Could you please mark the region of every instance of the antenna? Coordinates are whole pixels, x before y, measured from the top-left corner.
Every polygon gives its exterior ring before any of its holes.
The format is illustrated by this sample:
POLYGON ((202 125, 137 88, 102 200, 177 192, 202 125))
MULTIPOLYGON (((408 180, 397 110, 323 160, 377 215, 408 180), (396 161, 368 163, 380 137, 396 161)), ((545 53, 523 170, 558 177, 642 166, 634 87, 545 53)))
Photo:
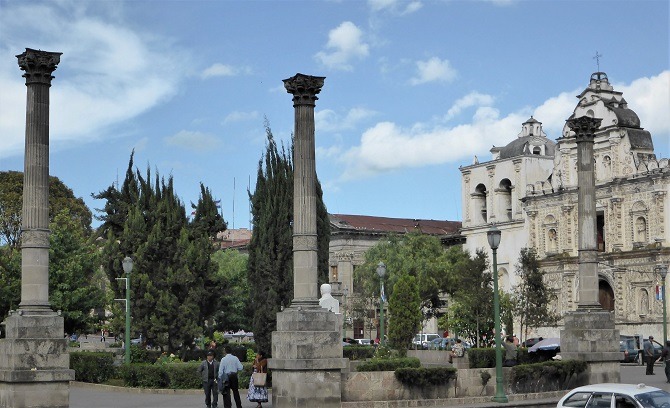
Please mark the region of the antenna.
POLYGON ((597 63, 598 72, 600 72, 599 59, 604 56, 603 55, 598 53, 598 51, 596 51, 596 53, 593 59, 596 59, 597 63))

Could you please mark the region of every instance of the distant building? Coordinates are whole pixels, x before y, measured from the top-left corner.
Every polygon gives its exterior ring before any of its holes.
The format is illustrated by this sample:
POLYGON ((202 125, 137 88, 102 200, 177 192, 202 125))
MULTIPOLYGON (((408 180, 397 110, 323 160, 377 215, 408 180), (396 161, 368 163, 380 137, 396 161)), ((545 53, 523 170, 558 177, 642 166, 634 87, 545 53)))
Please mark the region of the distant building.
MULTIPOLYGON (((636 113, 631 109, 621 93, 614 90, 604 72, 592 74, 588 87, 577 96, 578 102, 570 118, 588 116, 603 119, 595 135, 594 155, 596 179, 597 221, 600 302, 604 309, 613 311, 618 329, 624 334, 638 333, 662 337, 662 302, 655 297, 657 286, 663 283, 654 271, 656 264, 670 264, 670 169, 667 158, 660 159, 655 156, 651 132, 643 129, 636 113)), ((494 224, 503 232, 498 254, 498 273, 501 288, 509 292, 518 283, 515 268, 522 247, 536 248, 547 283, 559 297, 551 307, 560 314, 576 309, 578 264, 577 219, 577 153, 574 135, 566 125, 555 143, 545 135, 540 122, 532 117, 524 123, 517 139, 505 146, 492 148, 492 161, 476 161, 472 165, 461 167, 463 218, 462 233, 466 240, 465 248, 471 251, 482 248, 491 253, 485 233, 494 224)), ((545 328, 532 335, 555 336, 560 328, 545 328)))
POLYGON ((252 235, 252 231, 245 228, 238 229, 228 229, 217 234, 216 239, 217 246, 221 249, 234 249, 244 253, 248 253, 248 247, 250 243, 252 235))

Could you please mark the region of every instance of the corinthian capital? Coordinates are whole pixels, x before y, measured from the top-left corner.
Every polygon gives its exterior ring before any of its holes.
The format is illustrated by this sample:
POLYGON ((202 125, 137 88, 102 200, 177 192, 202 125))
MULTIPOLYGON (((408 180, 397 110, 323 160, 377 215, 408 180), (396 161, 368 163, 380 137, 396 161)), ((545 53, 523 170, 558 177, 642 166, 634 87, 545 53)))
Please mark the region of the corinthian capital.
POLYGON ((318 98, 316 95, 320 92, 324 83, 325 77, 310 76, 298 73, 293 77, 283 80, 287 92, 293 95, 294 106, 305 105, 315 106, 315 102, 318 98))
POLYGON ((55 71, 60 60, 62 53, 37 50, 26 48, 25 52, 19 55, 16 55, 20 69, 26 72, 22 75, 26 80, 26 85, 33 83, 40 83, 50 85, 51 81, 54 77, 51 74, 55 71))
POLYGON ((577 142, 582 141, 593 141, 595 131, 597 130, 603 120, 599 118, 592 118, 587 116, 583 116, 578 118, 568 119, 566 122, 567 126, 575 133, 576 139, 577 142))

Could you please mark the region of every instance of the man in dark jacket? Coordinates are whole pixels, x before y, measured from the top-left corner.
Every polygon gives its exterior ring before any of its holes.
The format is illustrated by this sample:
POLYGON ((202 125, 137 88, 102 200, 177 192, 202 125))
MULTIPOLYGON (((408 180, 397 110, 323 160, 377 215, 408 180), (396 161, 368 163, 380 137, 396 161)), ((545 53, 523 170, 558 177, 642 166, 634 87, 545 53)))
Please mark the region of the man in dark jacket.
POLYGON ((646 375, 654 375, 653 369, 655 360, 653 356, 654 351, 653 344, 653 340, 654 340, 653 336, 649 336, 648 341, 644 342, 643 348, 644 356, 646 363, 646 375))
POLYGON ((210 350, 207 353, 206 361, 205 359, 198 368, 198 372, 202 378, 205 395, 205 403, 208 408, 216 408, 218 405, 218 400, 217 377, 219 369, 219 362, 214 359, 214 351, 210 350))
POLYGON ((657 361, 663 361, 665 365, 665 367, 666 383, 670 383, 670 340, 666 340, 666 346, 664 347, 661 355, 657 361))

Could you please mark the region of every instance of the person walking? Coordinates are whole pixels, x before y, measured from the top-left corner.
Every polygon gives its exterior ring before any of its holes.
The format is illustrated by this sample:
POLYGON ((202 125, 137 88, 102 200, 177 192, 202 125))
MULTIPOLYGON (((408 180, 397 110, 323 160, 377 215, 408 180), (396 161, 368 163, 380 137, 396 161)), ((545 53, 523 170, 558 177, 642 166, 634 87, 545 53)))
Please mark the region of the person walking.
POLYGON ((649 335, 648 341, 644 342, 644 355, 647 363, 646 370, 646 375, 654 375, 653 369, 655 361, 653 357, 653 343, 654 337, 649 335))
POLYGON ((665 367, 666 383, 670 383, 670 340, 666 340, 666 345, 663 349, 661 355, 657 361, 664 361, 665 367))
MULTIPOLYGON (((265 384, 261 386, 254 383, 253 374, 250 379, 247 396, 247 399, 251 402, 257 402, 257 408, 262 408, 262 402, 268 402, 268 398, 267 385, 265 384)), ((267 373, 267 359, 265 354, 263 351, 259 351, 256 355, 253 365, 254 373, 267 373)))
POLYGON ((208 408, 216 408, 218 405, 218 400, 217 377, 219 370, 219 362, 214 357, 215 353, 211 350, 207 352, 206 359, 201 364, 198 369, 198 372, 202 378, 205 397, 205 403, 208 408))
POLYGON ((503 344, 505 351, 505 356, 504 367, 510 367, 517 365, 517 348, 514 343, 514 339, 512 336, 508 336, 503 344))
POLYGON ((230 393, 232 392, 237 408, 242 408, 241 401, 238 388, 239 388, 238 371, 242 371, 243 367, 239 359, 235 355, 231 354, 232 349, 229 345, 225 345, 223 353, 223 357, 220 362, 218 375, 219 381, 227 376, 228 382, 228 387, 224 387, 223 396, 224 408, 232 408, 231 397, 230 393))

